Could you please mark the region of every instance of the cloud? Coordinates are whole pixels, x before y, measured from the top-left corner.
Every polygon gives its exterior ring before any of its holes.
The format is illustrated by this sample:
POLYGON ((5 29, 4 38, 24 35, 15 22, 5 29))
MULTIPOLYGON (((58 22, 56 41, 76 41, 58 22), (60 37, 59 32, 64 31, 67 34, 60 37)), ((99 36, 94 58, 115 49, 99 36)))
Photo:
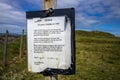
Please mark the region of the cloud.
MULTIPOLYGON (((86 26, 88 27, 92 26, 91 27, 95 25, 103 24, 108 22, 112 22, 113 20, 120 19, 120 8, 119 10, 120 6, 120 0, 89 0, 91 1, 87 0, 82 0, 78 5, 76 2, 75 8, 77 13, 76 14, 76 22, 80 22, 79 23, 75 23, 80 26, 80 25, 86 27, 86 26)), ((65 5, 67 5, 66 3, 65 5)))
MULTIPOLYGON (((76 16, 76 26, 79 27, 91 27, 95 25, 98 25, 103 24, 107 22, 112 22, 113 20, 120 19, 120 0, 57 0, 57 8, 68 8, 73 7, 75 8, 76 16)), ((22 28, 26 29, 26 19, 25 12, 31 10, 38 10, 42 9, 43 0, 16 0, 12 1, 8 0, 0 0, 0 27, 6 24, 6 26, 13 27, 11 26, 18 27, 18 30, 22 28)), ((2 28, 4 28, 3 26, 2 28)))
POLYGON ((9 30, 13 31, 13 33, 17 30, 18 32, 21 28, 25 29, 25 20, 26 22, 25 16, 25 12, 18 10, 17 8, 10 4, 8 4, 7 0, 3 1, 1 1, 0 4, 0 32, 5 32, 5 29, 9 29, 9 30), (14 26, 15 29, 13 29, 14 26))
POLYGON ((43 0, 26 0, 26 3, 27 1, 30 5, 31 4, 38 6, 41 6, 43 4, 43 0))
POLYGON ((7 29, 10 31, 12 31, 12 33, 20 32, 23 30, 21 29, 26 29, 26 13, 24 12, 29 11, 30 8, 34 10, 37 9, 35 10, 39 9, 40 10, 42 6, 41 7, 42 1, 43 0, 19 0, 21 1, 17 0, 19 1, 15 0, 13 1, 7 0, 0 0, 0 32, 5 32, 6 28, 7 29))
POLYGON ((43 4, 43 0, 23 0, 25 1, 27 5, 31 5, 28 7, 34 8, 31 10, 38 10, 42 9, 43 5, 41 4, 43 4))
POLYGON ((99 21, 96 19, 92 19, 89 17, 85 15, 81 14, 77 15, 76 16, 76 26, 89 27, 93 25, 94 23, 94 25, 98 23, 99 21))
POLYGON ((84 1, 82 0, 57 0, 57 4, 58 8, 64 8, 73 7, 77 7, 81 1, 84 1))
MULTIPOLYGON (((7 30, 11 33, 16 33, 21 34, 22 33, 22 29, 24 29, 23 27, 15 25, 5 24, 1 24, 0 27, 0 32, 5 33, 6 29, 7 30)), ((25 29, 25 30, 26 30, 27 29, 25 29)))

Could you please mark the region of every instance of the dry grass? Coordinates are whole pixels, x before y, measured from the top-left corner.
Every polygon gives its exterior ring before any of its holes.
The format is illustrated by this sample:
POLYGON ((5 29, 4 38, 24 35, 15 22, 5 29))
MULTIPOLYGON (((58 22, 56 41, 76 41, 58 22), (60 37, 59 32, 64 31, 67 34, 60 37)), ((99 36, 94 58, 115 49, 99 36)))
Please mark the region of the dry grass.
MULTIPOLYGON (((74 75, 69 75, 67 76, 63 75, 59 75, 59 80, 119 80, 120 78, 120 42, 120 38, 112 37, 99 37, 79 36, 78 32, 77 34, 76 32, 76 74, 74 75)), ((8 47, 11 47, 11 49, 9 49, 9 53, 7 54, 13 54, 13 56, 8 56, 11 57, 8 62, 9 64, 8 66, 4 68, 1 65, 0 68, 0 80, 44 80, 44 76, 40 75, 42 74, 37 74, 31 73, 27 71, 27 62, 26 55, 20 60, 18 57, 18 53, 19 53, 18 49, 19 45, 19 40, 18 40, 14 42, 16 43, 10 43, 12 44, 8 47)), ((2 55, 1 51, 2 52, 0 48, 0 55, 1 53, 2 55)), ((1 48, 4 45, 0 45, 1 48)), ((2 58, 1 56, 0 58, 2 58)))

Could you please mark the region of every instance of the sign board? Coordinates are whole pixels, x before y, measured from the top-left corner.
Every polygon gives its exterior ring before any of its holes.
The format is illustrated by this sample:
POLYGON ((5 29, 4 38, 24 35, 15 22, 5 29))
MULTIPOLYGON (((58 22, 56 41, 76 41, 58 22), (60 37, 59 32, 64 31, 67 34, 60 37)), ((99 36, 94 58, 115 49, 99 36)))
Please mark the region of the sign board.
POLYGON ((28 71, 35 72, 39 73, 39 72, 44 74, 45 75, 62 74, 74 74, 75 72, 75 36, 74 32, 75 28, 74 21, 74 9, 72 8, 68 9, 58 9, 54 10, 54 14, 52 14, 46 17, 45 15, 45 11, 37 11, 27 12, 27 36, 28 60, 28 71), (57 12, 61 10, 63 11, 67 10, 68 12, 63 14, 57 13, 57 12), (71 13, 67 14, 69 12, 70 12, 71 13))

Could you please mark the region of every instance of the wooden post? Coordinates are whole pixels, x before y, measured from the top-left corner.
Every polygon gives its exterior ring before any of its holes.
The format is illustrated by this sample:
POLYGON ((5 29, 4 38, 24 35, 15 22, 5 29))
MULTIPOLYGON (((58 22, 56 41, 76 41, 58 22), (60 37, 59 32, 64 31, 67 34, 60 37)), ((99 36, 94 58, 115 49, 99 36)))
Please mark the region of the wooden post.
POLYGON ((55 9, 57 4, 57 0, 44 0, 43 5, 43 10, 48 10, 50 8, 55 9))
POLYGON ((8 33, 9 35, 8 30, 6 30, 5 39, 4 45, 4 49, 3 60, 3 65, 6 66, 7 64, 7 53, 8 41, 8 33))
POLYGON ((45 80, 58 80, 58 75, 54 75, 52 76, 45 76, 45 80))
MULTIPOLYGON (((57 4, 57 0, 44 0, 43 3, 43 10, 47 10, 51 8, 54 9, 55 9, 57 4)), ((52 76, 45 76, 45 80, 58 80, 58 75, 54 75, 52 76)))
POLYGON ((24 34, 24 30, 23 28, 22 32, 20 44, 20 49, 19 58, 22 58, 23 54, 23 42, 24 34))

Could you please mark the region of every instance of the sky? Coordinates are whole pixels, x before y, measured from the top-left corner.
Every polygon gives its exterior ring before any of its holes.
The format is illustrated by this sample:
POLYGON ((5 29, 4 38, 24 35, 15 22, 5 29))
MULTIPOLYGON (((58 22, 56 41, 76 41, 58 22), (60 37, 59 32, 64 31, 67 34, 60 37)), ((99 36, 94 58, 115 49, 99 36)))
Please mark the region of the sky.
MULTIPOLYGON (((112 33, 113 34, 117 36, 120 36, 120 0, 57 0, 57 8, 55 9, 64 8, 71 8, 71 7, 75 8, 75 24, 76 30, 82 30, 91 31, 95 30, 112 33)), ((21 33, 23 28, 24 29, 26 30, 26 11, 35 11, 42 10, 42 6, 43 0, 0 0, 0 34, 2 31, 2 33, 6 31, 6 29, 9 30, 10 33, 21 33)))

